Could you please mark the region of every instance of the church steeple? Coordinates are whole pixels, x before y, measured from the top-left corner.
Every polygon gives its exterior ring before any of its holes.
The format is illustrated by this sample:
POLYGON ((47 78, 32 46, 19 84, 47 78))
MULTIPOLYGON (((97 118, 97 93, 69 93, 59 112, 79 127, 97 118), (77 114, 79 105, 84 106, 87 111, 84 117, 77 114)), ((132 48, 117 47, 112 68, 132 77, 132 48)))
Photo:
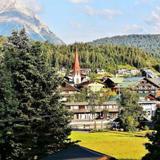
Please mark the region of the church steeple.
POLYGON ((78 52, 76 47, 74 62, 73 69, 74 74, 76 74, 80 72, 80 66, 78 52))
POLYGON ((74 61, 73 68, 73 74, 74 84, 77 84, 81 83, 81 77, 80 66, 78 52, 77 48, 76 48, 74 61))

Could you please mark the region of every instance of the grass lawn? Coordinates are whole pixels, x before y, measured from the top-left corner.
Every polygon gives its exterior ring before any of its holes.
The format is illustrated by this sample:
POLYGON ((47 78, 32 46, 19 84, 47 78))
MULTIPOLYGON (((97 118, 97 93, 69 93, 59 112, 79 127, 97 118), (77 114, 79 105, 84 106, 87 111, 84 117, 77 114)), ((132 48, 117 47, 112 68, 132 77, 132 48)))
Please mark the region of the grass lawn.
POLYGON ((140 160, 147 152, 145 149, 144 145, 148 140, 143 136, 147 133, 145 132, 130 133, 126 132, 115 132, 109 131, 111 132, 99 132, 95 133, 81 132, 72 132, 71 137, 72 140, 80 140, 81 142, 79 143, 80 145, 100 152, 114 157, 120 160, 140 160))

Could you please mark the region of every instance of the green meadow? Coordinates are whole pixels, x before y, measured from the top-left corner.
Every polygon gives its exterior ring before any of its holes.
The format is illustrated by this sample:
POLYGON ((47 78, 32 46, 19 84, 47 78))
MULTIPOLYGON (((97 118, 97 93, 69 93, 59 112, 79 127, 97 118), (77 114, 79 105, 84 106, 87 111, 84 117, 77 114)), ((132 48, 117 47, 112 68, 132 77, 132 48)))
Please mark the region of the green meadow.
POLYGON ((75 141, 78 140, 80 140, 79 145, 80 143, 80 145, 99 152, 112 156, 118 159, 119 160, 140 160, 147 152, 145 149, 144 144, 149 141, 148 140, 145 136, 146 134, 146 132, 138 132, 134 133, 122 132, 111 132, 113 131, 105 132, 98 132, 94 133, 82 132, 75 132, 73 131, 71 135, 71 139, 75 141))

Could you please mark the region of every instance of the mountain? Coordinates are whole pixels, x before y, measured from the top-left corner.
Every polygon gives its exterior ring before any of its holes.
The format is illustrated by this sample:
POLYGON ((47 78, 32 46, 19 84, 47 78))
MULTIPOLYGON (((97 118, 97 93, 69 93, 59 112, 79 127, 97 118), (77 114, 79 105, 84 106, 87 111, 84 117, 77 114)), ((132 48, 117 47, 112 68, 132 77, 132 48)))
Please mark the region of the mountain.
POLYGON ((48 41, 49 43, 58 44, 64 44, 62 40, 57 37, 47 26, 43 24, 32 10, 28 8, 23 6, 23 7, 16 2, 18 1, 13 0, 9 0, 10 3, 5 5, 6 6, 1 7, 0 12, 0 35, 7 36, 9 36, 13 30, 19 30, 23 28, 25 28, 28 35, 31 39, 38 41, 48 41))
POLYGON ((100 39, 95 40, 92 42, 90 43, 95 44, 105 44, 120 45, 129 46, 139 48, 145 50, 145 51, 153 54, 156 55, 160 56, 160 36, 159 34, 153 35, 149 34, 143 35, 138 35, 134 34, 136 35, 128 35, 120 36, 110 37, 110 38, 108 37, 100 39))

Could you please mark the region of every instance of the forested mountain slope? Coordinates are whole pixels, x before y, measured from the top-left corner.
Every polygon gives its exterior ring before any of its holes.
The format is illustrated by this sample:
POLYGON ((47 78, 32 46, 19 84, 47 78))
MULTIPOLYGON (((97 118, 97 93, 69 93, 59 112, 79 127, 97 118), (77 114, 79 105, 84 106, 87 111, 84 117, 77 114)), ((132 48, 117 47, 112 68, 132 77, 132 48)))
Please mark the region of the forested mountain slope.
POLYGON ((117 36, 109 38, 109 37, 104 38, 95 40, 96 41, 90 42, 93 44, 108 44, 119 45, 132 46, 138 48, 144 49, 146 52, 151 53, 155 55, 156 55, 160 56, 160 36, 159 34, 153 35, 147 34, 145 35, 131 35, 117 36))
POLYGON ((102 68, 106 70, 111 72, 115 71, 118 67, 118 65, 129 65, 137 68, 148 67, 154 67, 157 63, 158 65, 158 59, 153 56, 149 55, 145 52, 143 50, 132 47, 119 46, 107 45, 93 45, 81 43, 76 44, 67 46, 65 45, 60 46, 56 46, 48 44, 44 44, 45 49, 47 46, 47 54, 51 56, 50 60, 52 61, 52 65, 59 68, 60 67, 70 68, 72 67, 74 52, 75 48, 78 48, 78 51, 80 59, 81 67, 85 67, 90 68, 95 71, 98 68, 102 68))
MULTIPOLYGON (((119 65, 129 65, 138 68, 148 67, 152 68, 159 64, 159 59, 152 55, 150 55, 141 49, 136 48, 132 47, 121 46, 107 45, 93 45, 85 43, 78 43, 71 45, 55 45, 45 42, 46 43, 40 42, 38 42, 41 46, 46 57, 53 67, 60 68, 64 67, 68 69, 71 69, 73 64, 75 48, 77 48, 79 53, 80 63, 82 68, 90 68, 94 71, 98 68, 105 69, 106 71, 113 72, 117 70, 119 65)), ((2 51, 7 40, 7 38, 1 37, 0 38, 0 47, 2 51)), ((33 41, 32 43, 38 43, 33 41)))

